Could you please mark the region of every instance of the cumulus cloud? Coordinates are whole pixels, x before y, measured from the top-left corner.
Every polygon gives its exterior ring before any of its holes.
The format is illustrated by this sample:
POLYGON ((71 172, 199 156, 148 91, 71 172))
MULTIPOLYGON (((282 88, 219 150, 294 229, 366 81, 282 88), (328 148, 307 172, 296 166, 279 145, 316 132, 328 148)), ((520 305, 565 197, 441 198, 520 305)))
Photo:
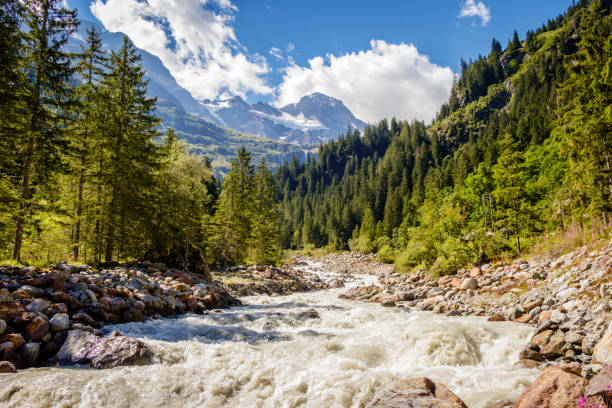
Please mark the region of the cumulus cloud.
POLYGON ((250 91, 259 94, 270 94, 274 91, 265 81, 264 77, 270 70, 264 57, 257 55, 252 56, 239 44, 232 26, 234 13, 238 9, 228 0, 95 0, 91 5, 91 11, 104 25, 109 31, 126 33, 137 46, 159 57, 175 78, 179 84, 191 92, 196 99, 214 98, 222 94, 243 95, 250 91))
POLYGON ((337 56, 316 57, 309 60, 307 67, 292 65, 285 69, 282 82, 279 86, 276 101, 279 106, 295 102, 302 96, 314 92, 319 92, 342 100, 358 118, 371 122, 393 116, 402 119, 416 119, 429 121, 449 95, 455 73, 449 68, 436 65, 430 62, 428 57, 420 54, 413 44, 390 44, 380 40, 372 40, 369 50, 337 56))
POLYGON ((491 18, 490 9, 481 1, 476 3, 475 0, 466 0, 461 9, 458 17, 460 18, 478 16, 476 17, 480 17, 482 26, 486 26, 491 18))

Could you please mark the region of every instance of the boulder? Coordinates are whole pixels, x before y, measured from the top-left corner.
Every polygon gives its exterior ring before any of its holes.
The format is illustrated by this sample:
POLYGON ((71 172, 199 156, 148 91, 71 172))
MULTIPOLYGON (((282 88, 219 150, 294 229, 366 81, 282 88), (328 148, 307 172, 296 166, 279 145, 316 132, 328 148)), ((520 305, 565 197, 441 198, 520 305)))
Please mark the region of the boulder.
POLYGON ((472 278, 468 278, 462 282, 461 287, 460 285, 460 290, 474 290, 478 288, 478 282, 476 279, 472 278))
POLYGON ((49 320, 49 325, 52 331, 57 332, 57 331, 61 331, 69 329, 70 326, 69 317, 66 313, 60 313, 55 315, 49 320))
POLYGON ((397 408, 402 407, 425 408, 467 408, 464 402, 444 385, 435 383, 427 378, 415 378, 407 380, 396 381, 388 388, 378 391, 375 395, 373 401, 367 406, 373 408, 397 408))
POLYGON ((25 364, 29 366, 35 365, 38 359, 40 352, 40 344, 33 342, 28 342, 22 346, 19 350, 19 354, 25 364))
POLYGON ((25 309, 21 303, 2 303, 0 306, 0 319, 5 320, 3 321, 9 322, 19 313, 25 312, 25 309))
POLYGON ((594 362, 604 364, 612 364, 612 321, 602 337, 597 343, 593 351, 593 358, 594 362))
POLYGON ((612 366, 606 365, 599 373, 590 380, 586 388, 585 392, 585 396, 589 397, 598 396, 605 397, 609 398, 612 397, 612 366))
POLYGON ((42 317, 37 317, 33 320, 27 325, 24 331, 28 338, 34 341, 39 340, 44 337, 47 333, 49 329, 49 325, 42 317))
POLYGON ((1 339, 0 337, 0 343, 10 342, 14 345, 14 349, 18 349, 20 347, 25 343, 24 339, 22 335, 18 333, 13 333, 9 334, 5 334, 1 339))
POLYGON ((107 337, 100 337, 95 335, 90 332, 81 330, 70 330, 65 342, 52 360, 55 363, 61 366, 78 365, 88 365, 93 368, 111 368, 117 366, 146 365, 152 363, 153 359, 153 352, 146 344, 136 339, 130 337, 124 336, 117 332, 113 332, 107 337))
POLYGON ((564 332, 559 332, 551 336, 547 344, 541 349, 540 353, 549 359, 558 357, 564 354, 563 348, 564 344, 564 332))
POLYGON ((48 301, 43 299, 34 299, 31 303, 26 306, 26 310, 30 312, 33 312, 42 313, 48 308, 51 306, 51 302, 48 301))
POLYGON ((577 399, 583 396, 587 383, 585 379, 581 377, 567 372, 557 367, 549 367, 540 376, 533 385, 527 388, 515 403, 513 408, 575 408, 577 399))
POLYGON ((7 361, 0 361, 0 374, 5 373, 16 373, 17 371, 15 367, 11 362, 7 361))

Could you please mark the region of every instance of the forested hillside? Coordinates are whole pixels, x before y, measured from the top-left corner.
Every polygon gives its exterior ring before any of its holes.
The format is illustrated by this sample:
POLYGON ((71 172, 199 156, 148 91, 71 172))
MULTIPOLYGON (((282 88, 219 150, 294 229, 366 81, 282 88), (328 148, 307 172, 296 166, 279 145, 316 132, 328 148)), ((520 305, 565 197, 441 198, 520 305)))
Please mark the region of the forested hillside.
POLYGON ((137 258, 180 263, 197 262, 207 268, 207 262, 222 264, 243 262, 248 259, 259 262, 277 262, 278 256, 275 230, 277 223, 271 174, 263 158, 256 170, 251 162, 251 155, 244 148, 232 163, 220 193, 210 160, 191 151, 171 128, 162 135, 156 113, 156 98, 150 98, 140 55, 126 36, 118 50, 106 51, 99 32, 93 26, 86 32, 87 37, 78 53, 68 52, 67 45, 79 24, 76 12, 65 8, 65 3, 59 0, 0 0, 0 168, 0 259, 30 262, 70 260, 95 264, 137 258))
POLYGON ((523 42, 515 32, 505 48, 493 38, 490 55, 468 62, 462 61, 462 73, 453 87, 448 103, 442 106, 433 124, 387 120, 366 129, 363 135, 350 130, 338 140, 321 145, 318 158, 300 164, 294 160, 282 166, 276 176, 285 215, 281 240, 285 247, 325 246, 338 249, 352 249, 364 252, 377 251, 380 260, 395 261, 398 270, 426 267, 437 273, 447 273, 471 262, 483 262, 505 255, 516 255, 561 236, 585 239, 587 234, 609 234, 612 187, 611 159, 612 109, 612 50, 610 0, 595 2, 581 1, 565 13, 534 31, 529 31, 523 42))

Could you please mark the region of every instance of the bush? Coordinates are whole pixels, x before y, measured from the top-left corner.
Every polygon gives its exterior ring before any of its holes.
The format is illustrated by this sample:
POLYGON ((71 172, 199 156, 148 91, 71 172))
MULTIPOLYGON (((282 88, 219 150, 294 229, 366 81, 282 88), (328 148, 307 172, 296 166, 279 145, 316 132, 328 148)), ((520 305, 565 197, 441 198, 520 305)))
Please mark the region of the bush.
POLYGON ((390 246, 388 245, 383 245, 379 250, 377 254, 377 259, 379 262, 386 263, 393 263, 397 254, 397 251, 390 246))
POLYGON ((420 264, 415 258, 413 253, 407 250, 403 250, 396 256, 394 264, 394 271, 397 273, 402 273, 402 274, 410 272, 420 264))
POLYGON ((351 251, 358 252, 364 254, 369 254, 375 252, 374 244, 371 240, 364 236, 359 237, 355 238, 349 240, 349 247, 351 251))

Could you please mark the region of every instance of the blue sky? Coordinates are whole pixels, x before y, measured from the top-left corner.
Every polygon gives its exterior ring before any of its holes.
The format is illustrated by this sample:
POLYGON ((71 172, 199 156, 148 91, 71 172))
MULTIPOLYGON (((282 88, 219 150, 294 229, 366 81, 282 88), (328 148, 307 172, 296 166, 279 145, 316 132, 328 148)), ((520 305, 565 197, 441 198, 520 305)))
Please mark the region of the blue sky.
POLYGON ((355 114, 368 121, 390 116, 428 120, 448 95, 453 73, 459 70, 459 60, 488 54, 492 38, 497 38, 504 46, 516 28, 522 40, 527 30, 535 28, 566 10, 572 0, 443 0, 437 1, 291 0, 68 0, 69 6, 78 8, 80 17, 99 21, 109 30, 126 32, 138 46, 160 57, 179 83, 200 99, 242 95, 252 102, 262 100, 280 105, 297 101, 301 95, 317 91, 342 99, 355 114))

